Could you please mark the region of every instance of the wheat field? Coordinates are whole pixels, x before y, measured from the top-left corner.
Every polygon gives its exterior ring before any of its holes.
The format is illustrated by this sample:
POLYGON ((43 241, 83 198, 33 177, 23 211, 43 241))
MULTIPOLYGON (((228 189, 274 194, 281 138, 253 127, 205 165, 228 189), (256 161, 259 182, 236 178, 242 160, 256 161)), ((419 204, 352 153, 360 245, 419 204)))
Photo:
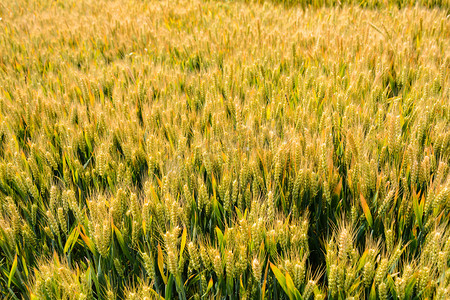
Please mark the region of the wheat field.
POLYGON ((0 299, 305 299, 450 299, 450 5, 447 0, 292 1, 110 0, 13 0, 0 2, 0 299))

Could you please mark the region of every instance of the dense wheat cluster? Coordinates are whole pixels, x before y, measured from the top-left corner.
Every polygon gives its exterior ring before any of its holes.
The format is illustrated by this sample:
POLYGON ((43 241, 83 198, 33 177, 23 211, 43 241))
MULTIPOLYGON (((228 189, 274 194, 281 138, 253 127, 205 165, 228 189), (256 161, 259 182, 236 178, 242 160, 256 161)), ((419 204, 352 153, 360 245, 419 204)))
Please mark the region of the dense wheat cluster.
POLYGON ((15 299, 448 299, 450 292, 450 24, 446 1, 420 1, 415 7, 406 1, 363 2, 360 6, 330 1, 329 5, 309 5, 307 0, 298 5, 248 2, 206 1, 15 0, 0 2, 0 298, 15 299))

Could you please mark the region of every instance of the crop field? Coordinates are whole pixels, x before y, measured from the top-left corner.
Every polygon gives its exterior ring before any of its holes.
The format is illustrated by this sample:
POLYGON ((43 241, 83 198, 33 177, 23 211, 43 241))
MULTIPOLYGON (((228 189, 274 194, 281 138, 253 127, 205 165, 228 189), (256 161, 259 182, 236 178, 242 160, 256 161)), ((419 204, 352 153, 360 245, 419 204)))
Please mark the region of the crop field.
POLYGON ((450 299, 450 3, 446 0, 291 1, 111 0, 0 0, 0 299, 167 299, 292 299, 450 299))

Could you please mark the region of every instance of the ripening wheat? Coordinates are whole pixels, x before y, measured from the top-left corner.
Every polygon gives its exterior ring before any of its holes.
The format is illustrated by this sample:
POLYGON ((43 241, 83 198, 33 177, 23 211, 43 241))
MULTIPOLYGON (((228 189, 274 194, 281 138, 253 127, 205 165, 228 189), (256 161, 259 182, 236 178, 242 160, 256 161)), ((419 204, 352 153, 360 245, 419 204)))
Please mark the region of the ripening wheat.
POLYGON ((341 1, 230 1, 14 0, 0 4, 0 298, 16 299, 448 299, 450 291, 450 27, 448 0, 416 1, 397 0, 341 1))

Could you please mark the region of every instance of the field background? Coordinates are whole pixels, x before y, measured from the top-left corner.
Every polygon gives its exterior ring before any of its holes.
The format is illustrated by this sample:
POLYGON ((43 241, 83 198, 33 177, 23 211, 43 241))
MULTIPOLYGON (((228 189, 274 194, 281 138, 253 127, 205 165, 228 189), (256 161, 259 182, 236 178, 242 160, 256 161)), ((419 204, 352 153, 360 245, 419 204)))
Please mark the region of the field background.
POLYGON ((0 297, 7 299, 410 299, 447 299, 450 294, 450 14, 448 1, 310 1, 258 2, 198 1, 16 0, 0 2, 0 297))

